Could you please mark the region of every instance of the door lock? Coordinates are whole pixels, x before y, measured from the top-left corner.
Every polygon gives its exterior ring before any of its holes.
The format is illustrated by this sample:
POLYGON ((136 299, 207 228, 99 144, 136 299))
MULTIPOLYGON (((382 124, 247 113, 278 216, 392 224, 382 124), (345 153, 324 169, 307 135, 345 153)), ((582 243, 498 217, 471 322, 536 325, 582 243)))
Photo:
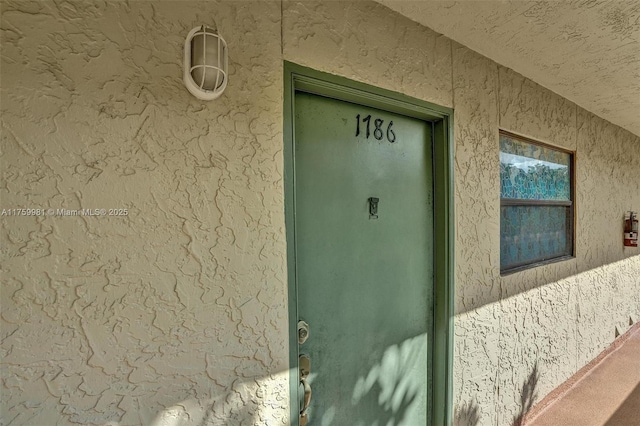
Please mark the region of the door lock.
POLYGON ((301 344, 305 343, 309 336, 309 324, 302 320, 301 319, 298 323, 297 327, 298 335, 298 343, 301 344))
POLYGON ((378 217, 378 210, 379 198, 375 197, 370 197, 369 199, 368 197, 369 207, 369 218, 372 219, 377 219, 378 217))
POLYGON ((299 380, 304 392, 300 412, 299 418, 299 422, 300 426, 306 426, 308 422, 308 414, 307 412, 310 404, 312 392, 311 387, 307 380, 308 380, 310 372, 310 358, 307 354, 303 354, 299 356, 299 380))

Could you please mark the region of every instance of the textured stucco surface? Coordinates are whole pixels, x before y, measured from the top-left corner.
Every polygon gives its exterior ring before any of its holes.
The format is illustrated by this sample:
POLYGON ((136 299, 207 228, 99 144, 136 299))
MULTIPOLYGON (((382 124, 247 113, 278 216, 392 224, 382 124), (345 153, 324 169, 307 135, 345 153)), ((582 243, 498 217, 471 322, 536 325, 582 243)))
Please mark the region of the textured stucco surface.
POLYGON ((0 191, 2 207, 129 208, 127 217, 2 217, 2 424, 144 424, 183 419, 186 406, 194 424, 206 413, 210 421, 249 424, 285 424, 288 418, 287 347, 287 312, 282 177, 282 63, 280 57, 280 4, 272 2, 56 2, 19 2, 2 2, 2 185, 0 191), (232 83, 219 101, 206 103, 191 97, 181 82, 182 41, 190 29, 213 18, 233 49, 230 66, 232 83))
POLYGON ((452 103, 451 74, 451 47, 449 39, 390 12, 386 7, 368 1, 291 2, 285 1, 283 5, 283 45, 284 59, 319 70, 346 77, 422 99, 426 99, 439 105, 450 107, 452 103))
POLYGON ((596 116, 516 73, 454 43, 453 56, 453 81, 455 114, 456 230, 456 302, 454 378, 455 395, 459 424, 467 425, 474 407, 479 414, 479 425, 510 425, 520 413, 522 395, 529 377, 537 377, 533 402, 539 400, 605 349, 615 338, 640 319, 640 257, 637 249, 622 248, 622 214, 640 204, 640 155, 636 149, 640 138, 596 116), (499 271, 499 204, 498 131, 499 127, 576 152, 576 259, 502 276, 499 271))
POLYGON ((410 18, 520 73, 571 100, 586 109, 640 136, 640 4, 635 0, 573 0, 551 1, 521 0, 489 0, 479 1, 457 0, 421 1, 409 0, 375 0, 410 18))
POLYGON ((286 60, 455 108, 456 307, 454 376, 456 409, 477 408, 481 425, 508 425, 519 410, 522 385, 538 366, 538 400, 594 357, 640 317, 640 251, 622 248, 622 212, 640 208, 640 169, 639 138, 484 57, 373 2, 182 2, 108 3, 2 2, 1 96, 2 132, 0 207, 129 208, 127 217, 1 217, 1 299, 2 424, 235 424, 286 424, 289 417, 286 254, 285 249, 282 144, 282 60, 286 60), (577 181, 576 259, 501 277, 499 271, 499 197, 498 132, 499 127, 576 151, 577 181), (193 26, 214 19, 230 47, 230 84, 218 101, 203 103, 191 97, 181 83, 182 38, 193 26))

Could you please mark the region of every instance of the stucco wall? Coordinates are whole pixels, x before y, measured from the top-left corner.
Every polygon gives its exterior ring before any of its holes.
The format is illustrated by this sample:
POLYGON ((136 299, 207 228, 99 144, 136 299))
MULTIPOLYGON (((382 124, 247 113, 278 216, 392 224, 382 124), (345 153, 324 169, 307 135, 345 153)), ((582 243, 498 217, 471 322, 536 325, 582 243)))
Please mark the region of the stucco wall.
POLYGON ((280 43, 280 4, 276 2, 21 2, 2 2, 2 207, 85 208, 128 208, 127 217, 2 217, 2 424, 148 424, 167 407, 177 406, 160 417, 181 416, 186 406, 195 425, 200 415, 226 423, 281 424, 287 422, 288 385, 281 372, 287 368, 287 311, 282 176, 282 65, 280 43), (230 84, 224 97, 216 102, 197 102, 181 83, 183 38, 192 27, 214 19, 231 47, 230 84))
POLYGON ((373 2, 158 2, 117 3, 2 2, 1 91, 2 132, 0 208, 128 208, 125 217, 1 217, 2 424, 199 424, 287 424, 289 415, 286 265, 282 168, 282 60, 286 60, 455 108, 456 312, 454 379, 457 412, 477 408, 481 425, 507 425, 519 412, 521 388, 537 364, 539 399, 595 356, 640 317, 640 252, 622 248, 622 213, 630 208, 640 210, 640 139, 591 114, 517 74, 373 2), (499 127, 577 151, 577 259, 502 277, 499 272, 499 202, 498 131, 499 127), (214 19, 230 47, 230 85, 219 101, 196 101, 181 84, 182 42, 189 28, 214 19))

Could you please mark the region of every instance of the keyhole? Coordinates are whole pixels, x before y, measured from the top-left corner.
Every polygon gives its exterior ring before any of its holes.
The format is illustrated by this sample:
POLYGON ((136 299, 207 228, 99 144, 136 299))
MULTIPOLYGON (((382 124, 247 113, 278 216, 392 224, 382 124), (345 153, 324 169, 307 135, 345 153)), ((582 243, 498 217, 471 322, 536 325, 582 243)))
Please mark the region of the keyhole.
POLYGON ((369 207, 369 214, 370 219, 377 219, 378 217, 378 210, 379 198, 374 197, 370 197, 369 199, 368 197, 369 207))

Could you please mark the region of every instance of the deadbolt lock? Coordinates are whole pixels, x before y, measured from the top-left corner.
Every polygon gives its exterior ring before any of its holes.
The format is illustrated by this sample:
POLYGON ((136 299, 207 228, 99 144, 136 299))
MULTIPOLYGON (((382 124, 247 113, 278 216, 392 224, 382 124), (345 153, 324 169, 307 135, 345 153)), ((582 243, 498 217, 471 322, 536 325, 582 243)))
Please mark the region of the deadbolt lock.
POLYGON ((305 343, 309 336, 309 324, 304 321, 300 320, 298 323, 297 327, 298 335, 298 343, 301 344, 305 343))

